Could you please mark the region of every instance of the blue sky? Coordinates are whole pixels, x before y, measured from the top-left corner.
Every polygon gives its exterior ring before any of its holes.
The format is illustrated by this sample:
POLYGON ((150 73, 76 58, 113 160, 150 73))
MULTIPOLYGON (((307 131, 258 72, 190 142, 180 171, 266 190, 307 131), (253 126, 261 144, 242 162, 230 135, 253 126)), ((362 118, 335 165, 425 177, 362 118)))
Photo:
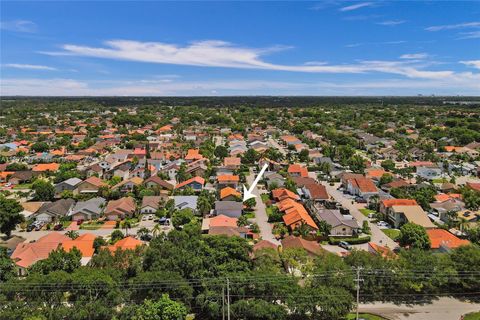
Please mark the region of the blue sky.
POLYGON ((382 95, 407 95, 426 94, 449 95, 480 95, 480 1, 337 1, 311 2, 128 2, 124 1, 46 2, 1 1, 1 38, 0 95, 382 95))

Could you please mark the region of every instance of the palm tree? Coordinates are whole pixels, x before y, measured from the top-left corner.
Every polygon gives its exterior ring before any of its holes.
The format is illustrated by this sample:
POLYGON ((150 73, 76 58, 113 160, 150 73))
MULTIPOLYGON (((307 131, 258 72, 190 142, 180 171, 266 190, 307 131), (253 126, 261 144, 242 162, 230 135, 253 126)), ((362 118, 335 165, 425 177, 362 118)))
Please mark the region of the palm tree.
POLYGON ((299 225, 299 226, 295 228, 294 232, 293 232, 295 236, 307 237, 311 231, 312 229, 309 225, 303 222, 299 225))
POLYGON ((212 207, 208 198, 208 196, 206 196, 200 195, 197 202, 197 207, 199 211, 201 214, 205 214, 209 213, 212 208, 212 207))
POLYGON ((128 236, 128 228, 129 230, 132 226, 131 220, 129 219, 124 219, 126 220, 122 221, 121 225, 124 230, 125 228, 125 235, 128 236))
POLYGON ((149 228, 143 227, 137 231, 137 235, 138 235, 140 239, 144 240, 145 239, 149 236, 150 232, 149 228))
POLYGON ((71 230, 67 232, 66 231, 65 235, 72 239, 73 240, 74 240, 79 237, 79 232, 74 230, 71 230))
POLYGON ((161 225, 157 223, 153 228, 152 231, 153 237, 155 237, 159 236, 162 231, 161 225))

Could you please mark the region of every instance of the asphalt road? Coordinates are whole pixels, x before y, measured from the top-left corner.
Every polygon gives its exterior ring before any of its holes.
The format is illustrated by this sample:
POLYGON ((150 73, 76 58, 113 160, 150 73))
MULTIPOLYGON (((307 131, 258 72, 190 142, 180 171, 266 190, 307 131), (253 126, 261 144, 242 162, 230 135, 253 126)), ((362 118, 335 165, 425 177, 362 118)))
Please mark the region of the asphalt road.
POLYGON ((379 245, 386 246, 392 249, 398 247, 397 243, 395 243, 392 239, 385 235, 377 225, 370 222, 357 208, 356 204, 352 204, 352 199, 345 196, 342 192, 337 190, 340 184, 338 182, 333 186, 328 185, 330 184, 323 183, 326 187, 328 194, 332 197, 345 208, 349 210, 351 215, 357 220, 361 227, 364 220, 368 221, 371 231, 371 238, 373 242, 379 245))
MULTIPOLYGON (((252 193, 256 196, 255 216, 256 222, 259 227, 262 240, 267 240, 275 244, 279 245, 280 243, 274 236, 272 232, 272 227, 268 221, 268 217, 266 211, 266 207, 261 198, 260 191, 256 185, 252 193)), ((255 179, 255 175, 250 168, 250 174, 246 177, 247 183, 251 186, 255 179)))
POLYGON ((480 311, 480 303, 471 303, 448 297, 442 297, 432 303, 426 304, 407 305, 403 304, 398 305, 391 303, 382 303, 378 302, 371 304, 360 304, 359 309, 360 312, 368 312, 380 315, 392 320, 459 320, 462 315, 472 312, 480 311))

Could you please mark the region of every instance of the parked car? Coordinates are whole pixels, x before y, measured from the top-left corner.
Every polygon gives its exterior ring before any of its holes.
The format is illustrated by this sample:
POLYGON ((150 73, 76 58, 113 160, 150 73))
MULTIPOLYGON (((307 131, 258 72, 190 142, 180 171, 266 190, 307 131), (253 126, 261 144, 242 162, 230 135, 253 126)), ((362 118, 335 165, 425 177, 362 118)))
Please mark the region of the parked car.
POLYGON ((347 250, 351 250, 352 249, 351 245, 348 242, 342 241, 340 242, 339 242, 338 246, 347 250))
POLYGON ((367 203, 367 200, 364 199, 360 197, 356 197, 355 200, 357 203, 367 203))
POLYGON ((81 225, 84 221, 83 219, 79 219, 78 221, 77 219, 77 225, 81 225))
POLYGON ((143 215, 142 217, 142 221, 146 221, 147 219, 147 215, 143 215))
POLYGON ((383 221, 379 221, 378 223, 377 221, 377 226, 384 229, 390 228, 390 226, 387 222, 383 221))
POLYGON ((53 229, 53 230, 58 231, 60 231, 64 229, 63 224, 59 223, 61 224, 56 224, 53 229))
POLYGON ((153 220, 154 218, 155 217, 151 214, 150 215, 149 214, 147 218, 149 219, 147 220, 153 220))
POLYGON ((34 230, 36 231, 40 231, 43 227, 45 224, 46 223, 40 222, 38 223, 36 223, 35 226, 34 230))
POLYGON ((35 229, 36 225, 33 223, 29 225, 28 225, 26 229, 27 232, 30 232, 35 229))

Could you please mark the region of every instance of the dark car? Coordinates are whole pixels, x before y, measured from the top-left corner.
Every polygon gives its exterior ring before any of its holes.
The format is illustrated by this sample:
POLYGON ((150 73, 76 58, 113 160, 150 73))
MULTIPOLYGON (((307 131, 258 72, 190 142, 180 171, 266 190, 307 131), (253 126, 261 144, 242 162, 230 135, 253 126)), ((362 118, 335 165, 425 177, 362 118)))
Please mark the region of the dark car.
POLYGON ((77 225, 81 225, 84 221, 83 219, 79 219, 78 221, 77 219, 77 225))
POLYGON ((355 198, 355 201, 358 203, 367 203, 367 200, 364 199, 360 197, 356 197, 358 198, 355 198))
POLYGON ((56 224, 53 229, 53 230, 58 231, 60 231, 64 229, 63 226, 63 224, 56 224))
POLYGON ((31 224, 27 226, 26 231, 29 232, 30 232, 35 229, 36 226, 33 224, 31 224))

